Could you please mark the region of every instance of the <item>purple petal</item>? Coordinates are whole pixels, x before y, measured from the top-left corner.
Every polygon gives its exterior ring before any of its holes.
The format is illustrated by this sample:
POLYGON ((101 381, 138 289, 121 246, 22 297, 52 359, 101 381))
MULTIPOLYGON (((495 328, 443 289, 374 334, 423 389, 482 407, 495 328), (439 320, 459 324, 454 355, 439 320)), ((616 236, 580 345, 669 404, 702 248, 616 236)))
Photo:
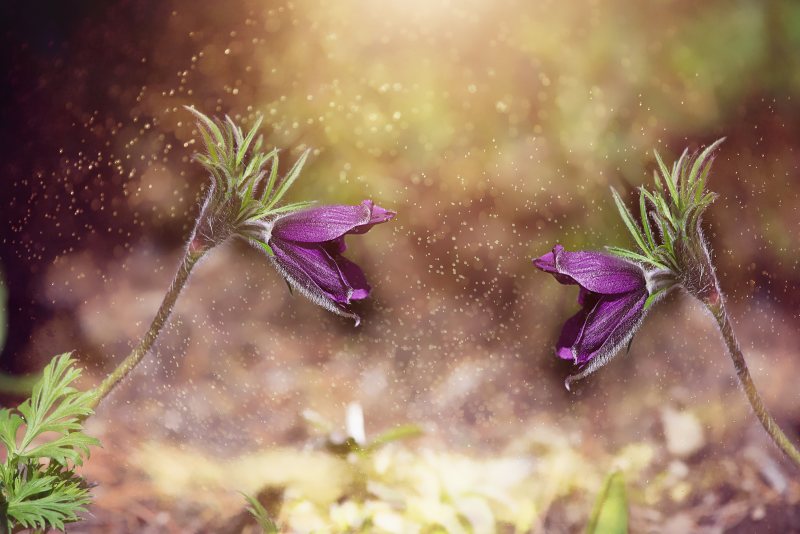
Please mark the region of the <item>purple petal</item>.
POLYGON ((349 233, 358 234, 365 233, 375 225, 383 223, 393 219, 396 213, 373 204, 370 200, 364 200, 361 205, 367 204, 370 206, 371 214, 368 223, 359 226, 351 230, 349 233))
POLYGON ((556 268, 555 258, 556 256, 556 251, 560 251, 564 248, 560 245, 556 245, 553 250, 540 257, 533 260, 533 264, 542 271, 554 274, 558 272, 556 268))
POLYGON ((579 294, 579 302, 582 307, 580 311, 565 322, 556 345, 556 355, 562 359, 575 360, 575 356, 572 350, 572 348, 581 335, 586 325, 587 318, 602 296, 589 292, 581 288, 579 294))
POLYGON ((359 300, 367 298, 371 289, 361 268, 353 262, 342 256, 336 255, 334 259, 343 277, 352 290, 350 297, 351 300, 359 300))
POLYGON ((330 288, 323 289, 319 283, 326 283, 320 278, 325 278, 329 283, 333 282, 334 287, 338 287, 340 296, 352 291, 348 289, 343 291, 344 284, 338 267, 334 264, 332 268, 325 258, 333 259, 324 251, 318 250, 316 254, 308 249, 304 250, 287 242, 272 241, 271 245, 275 255, 268 257, 271 262, 292 287, 316 304, 334 313, 354 319, 357 327, 360 322, 359 316, 349 310, 346 305, 336 300, 331 293, 330 288), (341 285, 335 283, 334 270, 337 274, 336 278, 342 281, 341 285), (315 264, 317 268, 309 268, 315 264))
POLYGON ((345 281, 334 259, 321 246, 303 246, 295 243, 272 239, 270 243, 277 260, 293 273, 301 272, 304 276, 299 276, 295 278, 308 278, 314 285, 325 293, 327 297, 338 303, 348 304, 352 290, 345 281))
POLYGON ((560 283, 567 284, 577 283, 588 291, 603 294, 620 294, 639 290, 647 286, 643 272, 638 265, 620 258, 602 253, 590 251, 568 252, 560 245, 556 245, 552 252, 534 260, 534 265, 544 271, 553 274, 560 283))
POLYGON ((353 206, 347 205, 321 206, 291 213, 276 219, 272 230, 272 235, 281 239, 309 243, 317 243, 335 240, 348 233, 363 233, 369 230, 373 225, 388 221, 393 217, 394 213, 374 205, 371 201, 365 200, 359 205, 353 206))
POLYGON ((578 284, 575 280, 570 277, 558 272, 556 265, 556 257, 564 248, 560 245, 556 245, 553 250, 540 257, 533 260, 533 265, 545 272, 552 274, 561 284, 578 284))
POLYGON ((618 351, 624 343, 628 341, 638 327, 644 315, 644 305, 648 295, 646 290, 620 295, 602 296, 588 314, 585 321, 584 326, 572 348, 577 364, 582 365, 599 356, 609 356, 618 351))
POLYGON ((556 355, 560 358, 568 360, 574 360, 572 348, 581 332, 583 328, 590 309, 591 308, 582 308, 579 312, 565 322, 555 348, 556 355))

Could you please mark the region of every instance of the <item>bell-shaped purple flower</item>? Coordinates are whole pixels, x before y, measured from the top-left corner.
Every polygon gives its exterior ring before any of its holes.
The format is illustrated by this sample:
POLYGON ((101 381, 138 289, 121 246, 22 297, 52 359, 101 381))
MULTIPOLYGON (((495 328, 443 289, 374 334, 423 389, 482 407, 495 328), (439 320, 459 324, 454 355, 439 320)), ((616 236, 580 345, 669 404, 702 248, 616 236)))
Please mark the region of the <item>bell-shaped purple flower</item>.
POLYGON ((337 314, 353 318, 358 325, 360 318, 348 308, 352 301, 367 298, 371 289, 361 268, 342 255, 346 249, 344 236, 348 234, 359 234, 367 232, 372 226, 388 221, 394 217, 395 213, 374 205, 370 200, 366 200, 357 206, 344 205, 322 206, 296 211, 279 217, 267 224, 266 240, 274 255, 270 256, 271 261, 292 287, 317 304, 337 314))
POLYGON ((565 323, 555 349, 560 358, 573 360, 583 371, 567 380, 567 385, 572 380, 584 377, 602 366, 630 340, 638 328, 647 310, 646 302, 650 295, 646 273, 640 266, 621 258, 602 253, 589 251, 569 252, 557 244, 552 251, 532 261, 537 268, 552 274, 561 284, 574 284, 580 286, 578 301, 582 309, 565 323))

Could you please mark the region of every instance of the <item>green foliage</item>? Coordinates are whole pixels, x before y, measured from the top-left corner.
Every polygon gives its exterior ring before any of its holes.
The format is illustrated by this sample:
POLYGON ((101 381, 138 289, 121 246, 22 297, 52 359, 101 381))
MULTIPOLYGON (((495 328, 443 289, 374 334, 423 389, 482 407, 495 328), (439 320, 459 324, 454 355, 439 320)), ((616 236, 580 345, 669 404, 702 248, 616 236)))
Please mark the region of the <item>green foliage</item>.
POLYGON ((277 148, 267 151, 263 150, 263 137, 257 134, 263 120, 260 116, 246 134, 227 116, 224 121, 213 120, 192 107, 186 107, 198 120, 197 126, 205 146, 206 154, 196 154, 195 159, 209 171, 214 184, 212 202, 219 204, 233 202, 235 206, 232 224, 237 227, 245 227, 249 224, 269 216, 294 211, 309 206, 312 202, 296 202, 277 207, 279 203, 299 176, 310 151, 305 151, 282 180, 278 180, 279 157, 277 148))
POLYGON ((269 516, 268 512, 260 502, 255 498, 246 494, 242 493, 249 505, 246 510, 256 519, 259 526, 264 534, 277 534, 279 531, 278 527, 274 521, 269 516))
POLYGON ((82 420, 92 413, 91 405, 94 395, 92 391, 82 393, 71 385, 79 377, 82 371, 74 365, 74 361, 68 352, 54 358, 44 370, 39 381, 34 385, 31 396, 15 410, 0 409, 0 439, 5 449, 5 461, 0 467, 0 519, 8 532, 17 527, 42 529, 53 528, 63 530, 66 523, 77 521, 80 513, 90 501, 90 495, 84 483, 74 470, 89 454, 89 447, 99 445, 99 441, 83 433, 82 420))
POLYGON ((628 534, 628 509, 624 478, 621 472, 614 472, 608 476, 600 493, 595 503, 591 517, 586 529, 586 534, 628 534))
POLYGON ((676 247, 679 241, 689 238, 697 229, 702 214, 716 198, 715 194, 704 190, 713 161, 714 152, 725 139, 721 138, 701 151, 690 156, 686 149, 670 170, 656 151, 655 153, 658 169, 654 173, 655 189, 651 192, 643 187, 639 188, 639 222, 633 216, 616 190, 611 189, 616 206, 625 225, 639 248, 639 252, 617 247, 607 247, 613 254, 657 268, 680 271, 680 262, 677 256, 676 247))

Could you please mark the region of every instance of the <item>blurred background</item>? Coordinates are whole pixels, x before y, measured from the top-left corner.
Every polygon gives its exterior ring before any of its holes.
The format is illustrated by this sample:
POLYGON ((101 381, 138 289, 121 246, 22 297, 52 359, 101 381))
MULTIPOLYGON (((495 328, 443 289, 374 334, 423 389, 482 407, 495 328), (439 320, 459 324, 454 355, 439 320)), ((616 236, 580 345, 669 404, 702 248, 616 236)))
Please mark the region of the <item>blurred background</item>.
POLYGON ((568 393, 562 383, 573 367, 551 354, 563 321, 577 310, 576 291, 533 269, 530 260, 560 243, 571 249, 631 244, 608 193, 611 185, 624 192, 651 181, 656 148, 667 161, 725 136, 709 185, 719 196, 704 222, 737 331, 764 399, 796 442, 800 431, 798 334, 800 213, 800 5, 790 0, 686 1, 342 0, 119 1, 63 0, 3 3, 0 137, 0 262, 7 294, 7 333, 0 366, 7 375, 3 404, 18 403, 19 376, 38 371, 53 355, 74 349, 93 385, 139 341, 167 289, 208 179, 191 158, 198 146, 188 106, 247 125, 263 114, 265 143, 281 148, 286 169, 307 147, 314 150, 290 197, 351 204, 369 198, 399 214, 395 220, 349 242, 348 256, 363 267, 374 291, 357 309, 364 319, 360 328, 291 294, 259 253, 238 242, 214 251, 195 273, 154 353, 99 410, 88 428, 104 442, 82 472, 98 484, 92 515, 74 532, 235 532, 243 524, 241 491, 258 494, 288 531, 487 532, 580 532, 605 474, 618 467, 627 473, 633 532, 800 532, 798 473, 768 441, 745 400, 711 319, 685 295, 674 293, 649 316, 629 351, 568 393), (424 436, 392 444, 356 465, 318 445, 344 429, 346 406, 361 406, 368 438, 402 423, 419 425, 424 436))

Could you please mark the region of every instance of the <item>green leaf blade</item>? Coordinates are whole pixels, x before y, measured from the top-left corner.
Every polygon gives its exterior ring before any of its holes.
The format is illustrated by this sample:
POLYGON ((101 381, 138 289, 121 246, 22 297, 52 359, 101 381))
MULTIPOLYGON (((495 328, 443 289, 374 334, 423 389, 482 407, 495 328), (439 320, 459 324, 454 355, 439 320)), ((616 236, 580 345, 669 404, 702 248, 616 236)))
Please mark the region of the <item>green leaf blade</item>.
POLYGON ((216 148, 220 148, 225 146, 225 138, 216 123, 210 118, 192 106, 184 106, 184 108, 192 113, 199 121, 198 125, 201 134, 204 138, 207 148, 214 151, 214 159, 219 160, 216 148), (208 134, 210 134, 214 137, 213 142, 208 134))
POLYGON ((301 201, 274 208, 268 208, 264 207, 253 212, 244 222, 251 222, 262 219, 268 216, 273 216, 290 212, 298 211, 312 206, 317 203, 314 201, 301 201))
POLYGON ((271 160, 271 167, 268 180, 260 199, 265 204, 272 195, 277 179, 279 167, 279 155, 277 149, 276 149, 271 152, 272 155, 271 160))
POLYGON ((697 158, 690 174, 694 177, 693 190, 693 194, 695 202, 699 202, 703 195, 705 189, 705 185, 713 162, 714 153, 719 146, 727 139, 723 137, 718 139, 713 143, 704 149, 697 158))
POLYGON ((597 499, 589 522, 586 529, 586 534, 628 534, 628 506, 624 479, 622 473, 614 471, 606 480, 603 488, 597 499))
POLYGON ((671 171, 667 168, 658 152, 654 151, 657 162, 663 176, 663 179, 667 186, 671 198, 676 207, 680 207, 680 197, 676 188, 676 185, 674 181, 675 169, 671 171))
POLYGON ((666 269, 666 265, 654 259, 623 248, 612 246, 605 247, 608 252, 614 255, 639 263, 645 263, 654 267, 666 269))
POLYGON ((248 503, 247 511, 253 516, 264 534, 278 534, 279 530, 277 525, 269 516, 269 514, 265 507, 255 498, 244 493, 241 493, 248 503))
POLYGON ((270 208, 276 205, 288 191, 298 177, 310 153, 310 149, 307 149, 298 159, 282 181, 275 194, 269 201, 267 205, 270 208))
POLYGON ((422 428, 415 424, 408 424, 395 427, 384 432, 376 437, 365 447, 365 451, 369 453, 373 452, 390 443, 422 436, 424 432, 422 428))
POLYGON ((649 220, 647 212, 645 191, 643 187, 640 187, 640 195, 639 199, 640 209, 640 218, 642 226, 644 230, 648 245, 650 250, 653 250, 656 246, 649 220))
POLYGON ((259 240, 255 240, 255 243, 259 245, 266 253, 267 255, 271 257, 275 256, 275 254, 273 250, 269 244, 265 242, 259 240))
POLYGON ((617 191, 612 187, 612 193, 616 206, 625 225, 637 244, 644 253, 648 255, 649 251, 646 244, 644 236, 638 226, 635 222, 629 210, 625 205, 617 191))
POLYGON ((237 165, 241 164, 248 149, 253 140, 258 132, 263 120, 263 116, 259 116, 253 126, 243 140, 239 145, 238 150, 236 156, 236 161, 237 165))

